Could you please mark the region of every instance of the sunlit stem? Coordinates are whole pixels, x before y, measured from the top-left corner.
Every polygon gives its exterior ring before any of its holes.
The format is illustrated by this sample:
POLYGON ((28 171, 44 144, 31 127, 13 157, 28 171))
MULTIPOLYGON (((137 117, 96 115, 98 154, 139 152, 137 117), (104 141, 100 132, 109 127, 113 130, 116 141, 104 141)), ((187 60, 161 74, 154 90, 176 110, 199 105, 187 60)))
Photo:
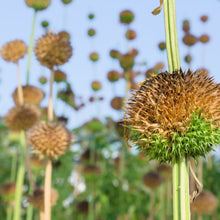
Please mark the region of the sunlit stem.
POLYGON ((18 96, 19 104, 22 105, 24 104, 23 92, 21 83, 21 79, 20 68, 19 64, 17 62, 17 72, 18 86, 18 96))

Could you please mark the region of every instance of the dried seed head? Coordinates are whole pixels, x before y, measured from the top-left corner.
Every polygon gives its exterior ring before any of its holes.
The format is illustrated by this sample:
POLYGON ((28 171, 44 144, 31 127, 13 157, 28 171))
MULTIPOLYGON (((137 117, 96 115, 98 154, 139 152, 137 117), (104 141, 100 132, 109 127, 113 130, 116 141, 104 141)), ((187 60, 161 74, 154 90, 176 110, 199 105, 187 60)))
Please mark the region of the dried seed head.
POLYGON ((93 81, 91 85, 92 89, 95 91, 97 91, 101 89, 102 87, 102 86, 101 82, 97 81, 93 81))
POLYGON ((120 52, 117 50, 111 50, 110 52, 110 56, 114 59, 118 59, 120 55, 120 52))
POLYGON ((144 151, 149 155, 150 159, 156 159, 164 163, 173 161, 177 158, 187 154, 193 157, 203 156, 206 153, 213 149, 210 147, 220 142, 220 108, 220 93, 219 84, 215 83, 211 77, 209 77, 201 71, 183 73, 181 70, 173 72, 173 74, 166 72, 161 73, 154 77, 143 82, 138 90, 134 91, 128 102, 126 109, 126 113, 127 117, 124 121, 131 129, 130 139, 134 142, 144 151))
POLYGON ((136 32, 132 30, 127 30, 126 34, 125 35, 128 40, 132 40, 136 38, 136 32))
POLYGON ((125 55, 120 55, 119 58, 120 65, 125 71, 130 70, 133 68, 134 64, 134 56, 131 54, 123 54, 125 55))
POLYGON ((94 52, 89 55, 91 56, 89 56, 91 61, 95 62, 99 60, 99 54, 95 52, 94 52))
POLYGON ((40 120, 40 116, 41 116, 39 109, 34 105, 29 104, 26 104, 22 105, 16 106, 11 109, 10 109, 5 118, 5 122, 6 124, 11 130, 16 131, 27 130, 29 129, 36 123, 40 120))
POLYGON ((209 35, 205 34, 204 34, 200 36, 199 41, 202 43, 207 43, 211 40, 210 39, 209 35))
POLYGON ((47 78, 43 76, 42 75, 39 79, 39 82, 43 85, 47 83, 47 78))
POLYGON ((217 199, 215 195, 214 195, 209 191, 204 191, 199 194, 199 195, 191 204, 191 210, 192 212, 200 215, 207 214, 211 214, 216 209, 217 205, 217 199))
POLYGON ((192 56, 189 54, 185 56, 184 59, 186 63, 191 63, 192 59, 192 56))
POLYGON ((90 20, 94 19, 95 15, 92 13, 91 12, 88 16, 88 17, 90 20))
POLYGON ((50 5, 50 0, 25 0, 25 1, 27 5, 28 6, 35 9, 36 11, 40 10, 44 10, 45 9, 50 5))
POLYGON ((125 100, 121 97, 114 97, 111 101, 111 107, 116 110, 121 110, 123 106, 123 101, 125 100))
POLYGON ((183 23, 183 27, 182 28, 185 33, 189 33, 190 29, 190 22, 188 20, 184 20, 183 23))
POLYGON ((68 40, 70 40, 70 34, 66 31, 62 31, 58 33, 59 36, 67 39, 68 40))
POLYGON ((84 201, 79 202, 76 204, 76 208, 79 213, 84 214, 88 214, 89 206, 89 205, 88 201, 84 200, 84 201))
POLYGON ((121 12, 120 15, 120 22, 126 24, 130 24, 134 19, 134 14, 129 10, 125 10, 121 12))
POLYGON ((92 37, 95 36, 96 32, 95 29, 91 28, 88 30, 88 36, 92 37))
POLYGON ((8 62, 18 63, 19 59, 23 58, 27 52, 27 47, 25 43, 23 41, 19 40, 13 40, 15 41, 11 41, 3 45, 2 49, 1 50, 1 55, 4 60, 8 62))
POLYGON ((43 28, 47 28, 49 26, 49 22, 45 20, 44 19, 41 23, 41 25, 43 28))
POLYGON ((61 1, 65 4, 68 4, 72 2, 72 0, 63 0, 61 1))
POLYGON ((194 35, 190 34, 186 34, 183 38, 183 43, 188 46, 192 46, 196 44, 198 40, 197 39, 194 35))
POLYGON ((61 34, 54 34, 50 33, 46 35, 44 35, 39 39, 37 41, 35 48, 35 53, 39 62, 44 66, 47 66, 51 70, 54 66, 58 66, 63 64, 67 62, 72 55, 72 48, 68 39, 61 34))
POLYGON ((63 71, 57 70, 55 71, 54 72, 54 81, 57 82, 57 83, 66 81, 66 75, 63 71))
POLYGON ((110 82, 114 82, 118 81, 120 77, 120 73, 116 71, 112 70, 113 71, 109 71, 107 77, 110 82))
POLYGON ((27 134, 28 141, 30 145, 34 148, 35 153, 41 158, 47 157, 56 159, 58 156, 63 155, 70 146, 72 142, 72 136, 70 132, 62 125, 57 123, 42 121, 41 121, 32 128, 27 134))
MULTIPOLYGON (((44 211, 44 189, 43 187, 39 187, 34 190, 33 194, 28 196, 28 202, 33 205, 35 209, 37 209, 41 211, 44 211)), ((51 206, 57 205, 56 204, 57 200, 59 195, 58 194, 57 190, 56 190, 53 188, 51 188, 51 206)))
MULTIPOLYGON (((34 104, 35 105, 39 105, 42 100, 45 96, 45 93, 40 89, 34 86, 26 85, 27 86, 22 86, 23 93, 24 103, 34 104)), ((16 90, 12 93, 13 99, 16 105, 20 105, 19 104, 18 89, 16 87, 16 90)))
POLYGON ((200 17, 200 20, 203 22, 207 22, 208 18, 208 16, 204 15, 200 17))
POLYGON ((160 42, 158 46, 161 51, 165 50, 166 48, 166 43, 165 42, 161 42, 161 44, 160 42))
POLYGON ((151 171, 147 173, 142 177, 142 181, 144 185, 152 189, 158 188, 163 182, 163 179, 158 172, 152 171, 151 171))

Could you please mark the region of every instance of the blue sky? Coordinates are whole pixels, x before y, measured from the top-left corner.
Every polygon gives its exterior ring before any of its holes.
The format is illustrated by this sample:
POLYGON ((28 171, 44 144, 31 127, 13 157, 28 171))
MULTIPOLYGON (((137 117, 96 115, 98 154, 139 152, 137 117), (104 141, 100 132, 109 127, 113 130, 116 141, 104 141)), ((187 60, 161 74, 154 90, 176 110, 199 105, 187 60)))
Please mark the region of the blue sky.
MULTIPOLYGON (((116 119, 121 117, 121 113, 111 110, 109 102, 114 95, 123 95, 124 91, 124 84, 122 81, 115 84, 114 90, 106 79, 107 71, 114 69, 121 71, 119 64, 109 57, 109 49, 117 49, 123 52, 127 52, 128 44, 124 37, 126 29, 125 26, 119 23, 119 13, 125 9, 131 9, 135 14, 135 19, 131 26, 137 33, 137 39, 131 42, 130 46, 140 49, 136 61, 139 62, 147 62, 147 66, 135 68, 144 71, 148 68, 152 67, 156 62, 162 61, 167 65, 166 53, 161 53, 157 47, 158 42, 165 40, 165 33, 163 19, 163 13, 157 16, 152 16, 151 11, 159 6, 159 0, 81 0, 75 0, 70 4, 65 7, 60 0, 51 0, 51 6, 46 10, 38 13, 36 26, 35 41, 43 34, 43 30, 40 25, 41 21, 45 19, 50 22, 50 28, 55 32, 66 30, 71 34, 71 43, 73 47, 73 56, 68 64, 63 65, 60 69, 66 72, 68 79, 71 83, 75 93, 81 96, 86 102, 92 93, 90 86, 92 80, 97 79, 102 81, 103 88, 98 94, 105 97, 105 100, 99 104, 99 115, 100 119, 110 115, 116 119), (90 61, 88 57, 92 51, 97 51, 100 55, 100 59, 95 66, 90 61), (93 39, 88 38, 87 31, 91 26, 97 30, 97 36, 93 39), (91 21, 87 18, 89 13, 95 13, 95 19, 91 21)), ((182 64, 182 69, 186 68, 186 64, 182 61, 187 52, 187 48, 183 46, 182 41, 183 34, 182 27, 182 20, 189 19, 191 24, 192 33, 198 36, 203 33, 208 33, 212 39, 206 48, 206 61, 205 66, 215 78, 217 82, 220 82, 219 66, 220 36, 219 24, 220 20, 220 1, 216 0, 184 0, 176 2, 176 8, 177 22, 179 46, 182 64), (209 15, 209 21, 204 25, 200 22, 199 17, 204 14, 209 15)), ((0 41, 0 48, 5 43, 12 40, 19 39, 24 40, 28 45, 30 36, 33 13, 33 9, 27 7, 24 0, 18 0, 16 1, 2 1, 0 9, 0 26, 1 30, 0 41)), ((13 105, 11 95, 17 85, 16 66, 10 63, 6 63, 3 59, 0 59, 0 77, 1 81, 0 88, 0 115, 4 116, 13 105)), ((96 109, 94 105, 88 104, 85 108, 78 112, 57 102, 55 105, 55 110, 57 114, 62 114, 72 117, 68 125, 71 128, 78 126, 90 119, 96 114, 96 109)), ((48 70, 40 66, 33 54, 32 60, 30 84, 40 86, 37 80, 42 74, 49 78, 48 70)), ((191 51, 194 59, 192 66, 193 70, 201 66, 202 54, 202 45, 198 43, 191 51)), ((27 56, 20 62, 22 75, 22 81, 25 85, 27 60, 27 56)), ((47 105, 48 100, 46 96, 43 105, 47 105)), ((139 77, 136 81, 140 81, 144 78, 139 77)), ((45 86, 46 93, 50 89, 45 86)))

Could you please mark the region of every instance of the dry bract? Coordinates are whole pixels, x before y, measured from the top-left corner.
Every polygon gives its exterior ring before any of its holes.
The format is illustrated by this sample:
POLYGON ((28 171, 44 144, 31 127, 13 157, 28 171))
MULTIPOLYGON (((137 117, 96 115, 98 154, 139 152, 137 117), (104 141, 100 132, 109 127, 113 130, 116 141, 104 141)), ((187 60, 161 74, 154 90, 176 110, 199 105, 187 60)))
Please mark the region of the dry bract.
POLYGON ((72 142, 72 136, 70 132, 62 125, 57 123, 42 121, 37 124, 29 131, 27 135, 29 144, 34 148, 35 153, 39 155, 40 158, 46 157, 51 158, 56 158, 61 155, 63 155, 70 146, 72 142))
MULTIPOLYGON (((45 93, 40 89, 34 86, 27 85, 22 87, 24 102, 24 103, 28 103, 36 105, 39 105, 42 100, 45 96, 45 93)), ((19 104, 18 91, 17 87, 13 94, 12 94, 15 104, 17 105, 19 104)))
POLYGON ((63 64, 67 62, 72 55, 72 48, 68 39, 61 34, 54 34, 50 33, 47 35, 43 35, 37 42, 35 48, 35 53, 39 62, 44 66, 47 66, 51 70, 54 66, 58 66, 63 64))
POLYGON ((3 45, 3 46, 1 50, 1 55, 4 60, 8 62, 18 63, 18 60, 24 57, 24 56, 27 52, 27 47, 25 43, 23 41, 19 40, 15 40, 10 42, 9 42, 3 45))
POLYGON ((5 122, 6 124, 11 130, 16 131, 27 130, 31 128, 34 124, 40 120, 40 116, 41 116, 39 109, 35 106, 30 104, 26 104, 22 105, 16 106, 11 109, 10 109, 5 118, 5 122))

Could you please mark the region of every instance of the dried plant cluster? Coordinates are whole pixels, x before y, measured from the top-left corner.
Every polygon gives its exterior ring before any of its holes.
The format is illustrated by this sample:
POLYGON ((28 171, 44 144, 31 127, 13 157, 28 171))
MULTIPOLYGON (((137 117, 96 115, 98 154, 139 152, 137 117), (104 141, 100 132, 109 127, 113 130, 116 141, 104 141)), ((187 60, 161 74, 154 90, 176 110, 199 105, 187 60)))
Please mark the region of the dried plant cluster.
POLYGON ((137 144, 141 150, 147 153, 151 159, 156 159, 162 162, 171 162, 184 155, 188 154, 193 157, 203 156, 212 149, 212 146, 220 143, 220 133, 219 126, 220 112, 219 108, 220 104, 220 93, 219 84, 215 83, 212 78, 200 71, 193 72, 189 71, 185 73, 181 71, 176 71, 172 74, 165 72, 159 74, 151 79, 147 80, 141 84, 139 89, 135 90, 129 100, 126 110, 127 117, 124 121, 126 125, 130 127, 132 131, 129 138, 137 144))

